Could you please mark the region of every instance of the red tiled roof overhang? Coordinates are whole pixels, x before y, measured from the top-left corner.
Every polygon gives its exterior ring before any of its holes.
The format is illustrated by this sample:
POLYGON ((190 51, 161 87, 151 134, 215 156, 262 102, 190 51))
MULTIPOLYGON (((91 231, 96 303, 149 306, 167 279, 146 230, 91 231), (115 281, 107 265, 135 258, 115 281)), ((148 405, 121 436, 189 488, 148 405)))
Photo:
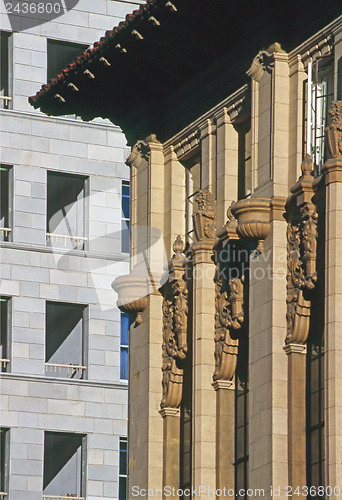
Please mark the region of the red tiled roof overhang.
POLYGON ((122 128, 130 144, 140 137, 154 133, 163 141, 247 82, 245 73, 257 52, 277 40, 287 52, 291 50, 341 14, 341 0, 329 0, 313 2, 309 0, 288 0, 284 2, 245 0, 148 0, 115 28, 106 32, 105 36, 77 58, 29 100, 32 106, 52 115, 76 114, 88 121, 98 116, 108 118, 122 128))

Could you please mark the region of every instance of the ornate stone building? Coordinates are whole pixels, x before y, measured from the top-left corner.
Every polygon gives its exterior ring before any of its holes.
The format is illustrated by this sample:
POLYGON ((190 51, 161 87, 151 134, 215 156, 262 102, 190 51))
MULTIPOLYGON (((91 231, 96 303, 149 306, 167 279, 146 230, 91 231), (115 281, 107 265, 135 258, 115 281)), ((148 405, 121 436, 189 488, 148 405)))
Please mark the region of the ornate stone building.
POLYGON ((248 2, 249 16, 242 19, 240 3, 212 1, 151 0, 98 42, 30 100, 33 105, 51 114, 78 113, 88 120, 96 116, 107 117, 122 127, 133 150, 127 161, 131 168, 131 275, 114 281, 121 308, 137 315, 130 331, 129 419, 129 498, 146 494, 166 497, 173 486, 176 496, 214 498, 220 496, 284 498, 294 491, 307 498, 338 497, 342 486, 341 431, 342 392, 339 365, 342 347, 339 329, 342 319, 340 276, 342 215, 342 21, 339 2, 290 2, 275 6, 248 2), (162 269, 158 244, 162 237, 169 263, 162 269), (145 261, 148 272, 141 272, 145 261))

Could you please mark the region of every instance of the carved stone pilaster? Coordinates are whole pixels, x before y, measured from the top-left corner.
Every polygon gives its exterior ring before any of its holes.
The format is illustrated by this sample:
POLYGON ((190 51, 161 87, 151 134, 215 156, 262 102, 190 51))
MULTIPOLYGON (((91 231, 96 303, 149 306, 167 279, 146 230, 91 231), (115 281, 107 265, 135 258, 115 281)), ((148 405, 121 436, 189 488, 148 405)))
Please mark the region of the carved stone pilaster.
POLYGON ((243 284, 244 278, 234 278, 228 282, 224 279, 216 280, 216 287, 215 314, 215 369, 213 377, 214 381, 219 380, 233 380, 235 373, 237 361, 239 339, 238 333, 244 321, 243 284))
POLYGON ((331 158, 342 159, 342 101, 333 101, 329 110, 329 113, 331 117, 331 122, 330 126, 326 129, 327 135, 328 145, 331 158))
POLYGON ((313 164, 308 154, 302 162, 302 175, 298 181, 291 190, 294 194, 288 200, 286 208, 286 217, 288 222, 287 233, 287 329, 286 344, 304 344, 308 338, 310 322, 311 292, 315 287, 317 280, 316 262, 317 258, 317 216, 316 208, 312 201, 314 192, 313 183, 313 164))
POLYGON ((163 362, 162 366, 163 376, 162 382, 163 392, 161 407, 178 408, 181 402, 182 397, 183 375, 183 368, 182 363, 186 356, 188 350, 187 337, 188 297, 188 292, 187 283, 185 275, 186 263, 184 253, 185 245, 179 235, 173 245, 174 254, 169 263, 169 279, 160 290, 163 296, 163 344, 162 348, 163 356, 163 362))

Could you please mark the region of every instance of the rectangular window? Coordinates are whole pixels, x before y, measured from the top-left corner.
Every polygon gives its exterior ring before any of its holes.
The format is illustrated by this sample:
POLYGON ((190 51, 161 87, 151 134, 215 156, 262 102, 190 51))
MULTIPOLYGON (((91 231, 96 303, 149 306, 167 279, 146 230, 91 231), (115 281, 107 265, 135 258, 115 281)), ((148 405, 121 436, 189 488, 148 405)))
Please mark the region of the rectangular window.
POLYGON ((52 172, 48 172, 47 179, 47 243, 51 246, 72 249, 85 250, 87 239, 85 236, 85 203, 87 183, 87 179, 81 176, 52 172))
POLYGON ((7 371, 7 368, 10 361, 9 350, 9 297, 0 297, 0 320, 1 324, 0 341, 0 370, 3 372, 7 371))
POLYGON ((46 356, 45 360, 46 372, 48 376, 78 379, 85 378, 86 364, 85 366, 84 343, 85 306, 58 302, 46 302, 46 341, 45 346, 46 356))
POLYGON ((44 453, 43 493, 43 499, 55 500, 66 497, 71 497, 81 500, 85 499, 84 483, 85 485, 84 470, 84 448, 85 436, 76 434, 65 433, 45 432, 44 453))
POLYGON ((87 45, 68 42, 49 39, 47 43, 47 78, 48 80, 53 78, 57 75, 71 63, 73 59, 77 57, 84 51, 89 47, 87 45))
POLYGON ((0 186, 1 190, 0 211, 0 241, 9 241, 11 238, 12 227, 11 218, 11 198, 12 200, 11 191, 11 184, 10 180, 11 174, 11 167, 4 165, 0 165, 0 186))
POLYGON ((186 195, 185 193, 186 200, 185 215, 186 221, 185 236, 186 242, 192 243, 193 239, 193 222, 194 204, 195 206, 194 197, 201 187, 201 167, 200 158, 197 154, 188 160, 182 162, 186 169, 186 195))
POLYGON ((9 109, 12 100, 10 88, 11 80, 11 67, 10 44, 10 37, 11 33, 7 32, 1 31, 1 65, 0 82, 1 86, 0 91, 0 108, 5 109, 9 109))
POLYGON ((0 500, 6 500, 8 492, 8 479, 9 457, 9 429, 4 428, 0 428, 0 500))
POLYGON ((330 57, 317 58, 313 65, 308 67, 308 81, 305 82, 304 89, 304 125, 303 129, 304 137, 304 143, 303 154, 310 154, 315 166, 317 175, 319 175, 324 164, 327 159, 327 146, 325 138, 325 130, 330 122, 329 109, 334 96, 334 69, 333 62, 330 57), (307 86, 310 85, 310 90, 307 86))
POLYGON ((120 333, 120 380, 128 380, 128 370, 129 348, 129 338, 130 318, 129 314, 121 312, 120 333))
POLYGON ((127 478, 127 438, 120 438, 119 461, 119 500, 126 500, 127 478))
POLYGON ((129 181, 122 181, 122 190, 121 203, 122 207, 121 230, 121 251, 129 254, 130 248, 129 236, 130 218, 130 213, 129 209, 130 203, 130 185, 129 181))

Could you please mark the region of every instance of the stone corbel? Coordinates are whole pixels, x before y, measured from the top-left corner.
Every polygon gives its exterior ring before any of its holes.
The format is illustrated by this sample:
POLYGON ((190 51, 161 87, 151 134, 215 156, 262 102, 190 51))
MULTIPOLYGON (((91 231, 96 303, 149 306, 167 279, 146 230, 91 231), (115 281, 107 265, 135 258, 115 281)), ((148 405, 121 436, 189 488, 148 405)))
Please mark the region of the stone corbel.
POLYGON ((308 154, 302 162, 302 175, 291 190, 293 194, 288 200, 286 206, 286 218, 288 223, 287 234, 287 329, 286 344, 305 344, 309 334, 311 307, 311 291, 316 287, 317 277, 316 263, 317 257, 317 217, 316 208, 312 201, 314 192, 313 162, 308 154))
POLYGON ((145 309, 147 305, 147 297, 150 292, 147 277, 143 275, 132 274, 117 277, 112 284, 113 289, 118 293, 117 305, 121 311, 134 315, 136 318, 136 323, 140 324, 142 320, 142 313, 145 309))
POLYGON ((138 168, 142 160, 149 160, 151 151, 150 150, 150 143, 158 143, 158 141, 155 134, 151 134, 151 135, 146 137, 144 140, 140 140, 136 142, 134 146, 132 147, 131 152, 129 156, 126 161, 126 164, 131 167, 134 166, 138 168))
POLYGON ((182 363, 186 357, 188 349, 187 342, 188 291, 185 274, 186 270, 186 260, 184 255, 185 245, 179 235, 173 245, 174 254, 169 263, 169 280, 161 287, 161 292, 163 296, 163 344, 162 348, 163 354, 163 362, 162 367, 163 377, 162 381, 163 393, 161 404, 161 408, 178 408, 181 402, 182 397, 183 379, 183 368, 182 363))

